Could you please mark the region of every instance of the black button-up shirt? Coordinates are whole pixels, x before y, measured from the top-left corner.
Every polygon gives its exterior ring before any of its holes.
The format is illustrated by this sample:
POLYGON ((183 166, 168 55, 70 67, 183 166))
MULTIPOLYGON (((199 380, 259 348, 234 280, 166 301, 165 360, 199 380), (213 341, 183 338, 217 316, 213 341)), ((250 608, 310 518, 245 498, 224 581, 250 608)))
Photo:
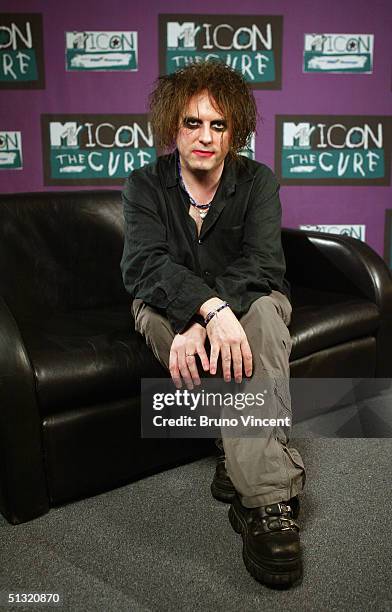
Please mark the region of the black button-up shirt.
POLYGON ((164 312, 176 333, 183 332, 206 299, 217 296, 228 303, 237 316, 245 314, 253 301, 274 289, 288 294, 288 286, 284 280, 285 262, 281 242, 281 207, 279 197, 279 185, 270 168, 241 156, 241 162, 226 159, 220 183, 198 237, 195 222, 189 214, 189 198, 180 185, 177 166, 178 152, 158 158, 157 162, 134 171, 127 180, 123 193, 125 225, 125 240, 121 266, 125 288, 133 298, 138 298, 164 312))

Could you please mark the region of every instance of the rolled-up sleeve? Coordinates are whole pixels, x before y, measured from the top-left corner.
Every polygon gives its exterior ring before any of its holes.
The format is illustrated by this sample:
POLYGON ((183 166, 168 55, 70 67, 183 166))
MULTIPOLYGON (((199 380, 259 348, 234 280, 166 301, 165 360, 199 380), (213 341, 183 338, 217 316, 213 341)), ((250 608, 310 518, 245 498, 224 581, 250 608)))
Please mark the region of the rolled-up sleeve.
POLYGON ((134 298, 139 298, 149 305, 165 311, 167 317, 176 333, 182 332, 188 325, 203 303, 216 294, 200 277, 188 268, 173 261, 169 249, 166 226, 158 210, 158 203, 152 186, 135 172, 127 181, 122 195, 123 201, 125 226, 124 231, 124 247, 121 263, 121 268, 124 285, 128 293, 134 298))

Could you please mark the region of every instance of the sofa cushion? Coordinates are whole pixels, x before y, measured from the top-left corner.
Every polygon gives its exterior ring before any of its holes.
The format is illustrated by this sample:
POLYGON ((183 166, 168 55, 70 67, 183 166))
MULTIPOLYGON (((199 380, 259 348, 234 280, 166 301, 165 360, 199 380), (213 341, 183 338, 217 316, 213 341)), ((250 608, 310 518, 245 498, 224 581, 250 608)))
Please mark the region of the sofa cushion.
MULTIPOLYGON (((43 416, 49 415, 102 401, 117 400, 140 393, 140 377, 160 377, 169 376, 153 356, 140 335, 134 332, 134 326, 129 304, 97 309, 81 310, 58 314, 41 320, 20 322, 22 333, 34 370, 38 397, 43 416)), ((377 307, 367 301, 334 294, 328 294, 328 303, 320 293, 294 289, 292 298, 294 307, 290 330, 293 340, 291 361, 345 342, 370 335, 377 329, 379 314, 377 307)))
POLYGON ((380 314, 376 305, 368 301, 346 295, 320 292, 297 287, 292 290, 293 313, 290 328, 293 344, 290 360, 292 361, 310 355, 320 350, 332 347, 357 338, 374 335, 380 322, 380 314))
POLYGON ((115 400, 140 394, 140 380, 143 376, 160 377, 168 375, 146 346, 141 336, 134 332, 134 323, 129 306, 120 305, 97 309, 90 309, 58 314, 43 320, 23 321, 19 322, 35 376, 38 399, 43 416, 47 416, 86 405, 91 405, 101 401, 115 400))

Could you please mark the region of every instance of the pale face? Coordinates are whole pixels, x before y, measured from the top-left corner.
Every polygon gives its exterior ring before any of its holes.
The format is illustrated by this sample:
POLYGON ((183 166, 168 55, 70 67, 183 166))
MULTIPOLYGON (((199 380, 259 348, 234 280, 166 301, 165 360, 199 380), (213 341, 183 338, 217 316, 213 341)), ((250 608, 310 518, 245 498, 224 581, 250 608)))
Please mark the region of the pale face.
POLYGON ((220 172, 223 168, 224 160, 229 150, 231 134, 226 120, 214 104, 214 100, 209 98, 207 91, 192 96, 181 120, 176 142, 180 157, 181 167, 186 171, 199 174, 203 171, 212 175, 220 172))

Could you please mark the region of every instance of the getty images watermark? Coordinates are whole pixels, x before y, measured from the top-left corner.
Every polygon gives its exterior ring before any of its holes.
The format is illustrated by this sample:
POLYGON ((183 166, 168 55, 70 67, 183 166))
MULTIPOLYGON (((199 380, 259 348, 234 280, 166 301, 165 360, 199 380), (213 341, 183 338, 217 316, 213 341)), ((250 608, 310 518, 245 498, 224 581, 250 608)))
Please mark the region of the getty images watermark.
MULTIPOLYGON (((261 407, 265 405, 265 392, 254 393, 227 393, 223 394, 219 392, 192 392, 188 390, 178 390, 174 393, 153 393, 153 410, 160 411, 167 407, 183 407, 193 411, 202 408, 218 407, 223 409, 228 408, 240 411, 250 408, 261 407)), ((290 426, 290 417, 277 419, 257 417, 252 414, 242 414, 237 417, 212 417, 207 414, 199 414, 195 417, 182 415, 176 418, 169 418, 158 415, 153 416, 153 425, 157 427, 167 426, 186 427, 228 427, 237 427, 241 424, 245 427, 261 427, 290 426)))
POLYGON ((171 379, 142 379, 141 398, 141 436, 147 438, 214 438, 222 436, 233 437, 274 437, 283 440, 291 436, 301 438, 312 437, 349 438, 392 438, 392 379, 352 378, 304 379, 300 378, 280 379, 270 376, 260 380, 246 379, 242 384, 230 383, 214 378, 202 379, 202 385, 192 389, 175 389, 171 379), (293 423, 292 410, 295 418, 293 423))
POLYGON ((278 401, 273 388, 256 388, 242 390, 246 385, 230 384, 221 380, 206 380, 202 388, 196 388, 192 391, 185 388, 173 390, 173 386, 167 380, 144 380, 142 386, 142 437, 216 437, 221 429, 225 429, 225 434, 236 437, 268 435, 266 429, 291 428, 291 414, 289 408, 278 401))

